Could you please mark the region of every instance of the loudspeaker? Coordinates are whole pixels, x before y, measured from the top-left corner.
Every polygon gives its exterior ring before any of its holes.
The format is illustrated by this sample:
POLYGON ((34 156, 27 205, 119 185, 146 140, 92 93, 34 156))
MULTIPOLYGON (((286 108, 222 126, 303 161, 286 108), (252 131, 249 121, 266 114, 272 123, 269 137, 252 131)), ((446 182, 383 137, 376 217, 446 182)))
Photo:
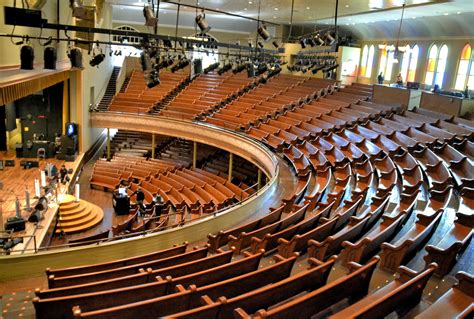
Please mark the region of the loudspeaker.
POLYGON ((5 230, 12 230, 12 228, 14 232, 18 231, 25 230, 25 225, 26 223, 24 219, 14 216, 16 217, 12 217, 8 218, 6 223, 5 224, 5 230))
POLYGON ((24 45, 21 49, 20 55, 21 63, 21 69, 29 70, 33 70, 34 56, 34 50, 31 46, 27 45, 24 45))
POLYGON ((47 69, 51 69, 55 70, 56 69, 57 53, 56 48, 52 47, 46 47, 44 50, 44 68, 47 69))
POLYGON ((15 165, 15 160, 5 160, 5 167, 14 167, 15 165))

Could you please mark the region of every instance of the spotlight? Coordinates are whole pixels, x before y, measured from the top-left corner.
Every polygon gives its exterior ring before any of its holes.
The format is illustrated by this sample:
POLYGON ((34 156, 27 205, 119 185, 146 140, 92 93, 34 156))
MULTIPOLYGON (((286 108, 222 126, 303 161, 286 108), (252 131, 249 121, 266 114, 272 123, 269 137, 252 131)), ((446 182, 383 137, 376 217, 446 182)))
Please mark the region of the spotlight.
POLYGON ((312 74, 317 74, 318 72, 319 71, 325 68, 325 65, 320 65, 316 66, 313 70, 312 68, 312 74))
POLYGON ((257 45, 261 48, 265 47, 264 46, 263 43, 259 41, 258 43, 257 41, 257 45))
POLYGON ((164 39, 163 42, 164 47, 168 48, 172 48, 172 44, 171 40, 167 39, 164 39))
POLYGON ((205 33, 209 32, 211 28, 205 18, 205 14, 203 10, 202 13, 197 16, 196 15, 195 21, 196 23, 199 27, 201 31, 201 33, 205 34, 205 33))
POLYGON ((260 63, 255 73, 255 76, 258 76, 262 74, 267 71, 268 71, 268 65, 267 67, 266 63, 260 63))
POLYGON ((171 68, 171 72, 174 73, 177 71, 186 67, 190 64, 190 61, 188 59, 184 58, 185 59, 182 59, 175 65, 171 68))
POLYGON ((252 42, 250 39, 248 42, 248 45, 251 49, 253 47, 252 42))
POLYGON ((328 72, 333 70, 337 68, 339 65, 337 64, 336 64, 329 66, 325 67, 322 71, 324 72, 328 72))
POLYGON ((329 43, 329 45, 333 45, 335 43, 336 39, 332 36, 330 32, 328 32, 326 36, 329 43))
POLYGON ((202 65, 202 60, 200 59, 196 59, 193 61, 194 73, 195 74, 201 74, 203 72, 202 65))
POLYGON ((146 72, 151 70, 152 69, 152 65, 150 57, 148 53, 144 52, 142 52, 140 56, 140 60, 143 72, 146 72))
POLYGON ((238 64, 237 67, 232 70, 233 74, 236 74, 241 72, 247 68, 246 64, 242 63, 240 64, 238 64))
POLYGON ((44 50, 44 68, 46 69, 50 69, 54 70, 56 69, 57 53, 56 48, 52 47, 46 47, 44 50))
POLYGON ((279 74, 282 70, 280 66, 276 66, 274 67, 268 72, 267 79, 275 76, 279 74))
POLYGON ((168 58, 162 58, 162 59, 155 67, 155 69, 161 69, 166 68, 170 66, 174 63, 174 60, 170 57, 166 57, 168 58))
POLYGON ((306 42, 304 38, 303 38, 301 39, 300 40, 300 44, 302 49, 306 48, 306 42))
POLYGON ((158 21, 158 19, 156 18, 152 8, 150 5, 145 5, 143 9, 143 13, 145 18, 145 25, 148 26, 153 27, 157 25, 158 21))
POLYGON ((97 66, 104 61, 105 57, 105 54, 101 53, 98 54, 93 56, 89 63, 90 65, 90 66, 94 67, 97 66))
POLYGON ((256 73, 255 67, 253 63, 249 63, 247 66, 247 75, 250 79, 250 77, 255 77, 255 73, 256 73))
POLYGON ((267 41, 271 39, 271 36, 266 27, 263 23, 262 26, 261 24, 257 30, 258 34, 261 36, 264 41, 267 41))
POLYGON ((204 73, 207 74, 210 72, 211 72, 219 67, 219 63, 218 62, 213 64, 212 64, 207 67, 204 69, 204 73))
POLYGON ((32 70, 34 67, 33 68, 34 58, 34 48, 29 45, 25 45, 21 47, 20 55, 21 65, 20 69, 28 70, 32 70))
POLYGON ((276 40, 272 42, 273 46, 276 48, 280 47, 279 46, 278 42, 276 40))
POLYGON ((316 44, 313 38, 309 38, 308 40, 307 38, 307 44, 308 44, 312 47, 316 46, 316 44))
POLYGON ((155 70, 151 70, 153 71, 146 71, 144 75, 145 81, 147 85, 148 88, 152 88, 160 84, 161 83, 159 77, 159 72, 155 70))
POLYGON ((315 40, 318 41, 319 45, 322 46, 326 43, 321 39, 321 38, 319 34, 318 33, 315 37, 315 40))
POLYGON ((71 68, 74 69, 84 69, 82 61, 82 53, 80 49, 78 48, 72 48, 69 53, 68 56, 71 62, 71 68))
POLYGON ((226 63, 228 64, 224 64, 222 68, 221 68, 216 72, 220 75, 221 75, 228 71, 232 69, 232 64, 230 63, 226 63))

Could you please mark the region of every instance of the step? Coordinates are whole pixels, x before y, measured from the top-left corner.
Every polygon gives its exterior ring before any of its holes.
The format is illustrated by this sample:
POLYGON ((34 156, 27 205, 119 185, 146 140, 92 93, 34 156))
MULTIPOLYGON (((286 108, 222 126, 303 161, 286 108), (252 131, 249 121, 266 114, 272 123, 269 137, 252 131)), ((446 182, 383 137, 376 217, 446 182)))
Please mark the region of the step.
POLYGON ((96 226, 101 222, 104 216, 103 210, 98 206, 91 203, 86 202, 88 209, 90 213, 86 218, 69 222, 65 222, 59 223, 55 233, 60 233, 61 229, 68 234, 76 233, 84 231, 96 226))

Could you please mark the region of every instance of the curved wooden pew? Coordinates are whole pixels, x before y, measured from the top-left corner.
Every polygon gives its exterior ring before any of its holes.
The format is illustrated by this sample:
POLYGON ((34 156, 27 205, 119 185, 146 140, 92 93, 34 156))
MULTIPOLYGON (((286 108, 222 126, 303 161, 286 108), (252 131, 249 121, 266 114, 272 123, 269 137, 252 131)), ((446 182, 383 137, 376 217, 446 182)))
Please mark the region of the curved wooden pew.
MULTIPOLYGON (((300 318, 309 318, 313 315, 346 298, 359 299, 367 294, 371 277, 380 258, 376 257, 363 266, 353 263, 351 266, 351 271, 348 275, 340 277, 334 281, 304 295, 297 297, 290 301, 285 302, 268 310, 259 310, 251 318, 267 318, 269 319, 290 318, 296 315, 300 318)), ((247 318, 256 311, 252 308, 245 308, 245 306, 234 311, 234 318, 247 318)), ((259 308, 266 307, 266 304, 259 308)))
POLYGON ((375 319, 385 317, 394 311, 398 311, 409 309, 418 304, 421 299, 423 291, 437 267, 435 263, 428 265, 426 270, 417 273, 410 269, 402 266, 398 269, 399 277, 382 288, 365 297, 359 301, 330 317, 332 319, 347 319, 351 318, 368 319, 375 319))

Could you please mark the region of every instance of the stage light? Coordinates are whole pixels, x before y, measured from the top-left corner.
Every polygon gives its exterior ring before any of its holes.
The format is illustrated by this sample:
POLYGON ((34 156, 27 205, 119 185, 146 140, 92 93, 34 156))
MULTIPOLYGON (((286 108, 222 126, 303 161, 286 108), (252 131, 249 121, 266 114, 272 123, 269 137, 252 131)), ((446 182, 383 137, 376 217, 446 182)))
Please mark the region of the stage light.
POLYGON ((152 88, 160 84, 161 82, 159 78, 159 72, 155 70, 151 70, 153 71, 148 71, 144 73, 144 78, 148 88, 152 88))
POLYGON ((20 69, 29 70, 31 70, 35 67, 33 67, 34 61, 34 50, 32 46, 28 45, 23 45, 20 52, 20 56, 21 64, 20 69))
POLYGON ((258 34, 261 36, 264 41, 269 41, 271 38, 271 36, 266 27, 263 23, 262 26, 261 24, 257 30, 258 34))
POLYGON ((140 56, 140 60, 143 72, 146 72, 151 70, 152 69, 152 65, 150 57, 148 53, 146 52, 142 52, 140 56))
POLYGON ((328 72, 333 70, 337 68, 339 65, 340 64, 336 64, 329 66, 325 67, 322 71, 324 72, 328 72))
POLYGON ((202 60, 200 59, 196 59, 193 61, 194 73, 195 74, 201 74, 203 72, 202 65, 202 60))
POLYGON ((279 46, 278 42, 276 40, 272 42, 273 46, 276 48, 280 47, 279 46))
POLYGON ((300 44, 302 49, 306 48, 306 42, 304 38, 303 38, 301 39, 300 40, 300 44))
POLYGON ((257 45, 261 48, 265 47, 264 46, 263 43, 259 41, 258 43, 257 41, 257 45))
POLYGON ((258 76, 262 74, 267 71, 268 71, 268 67, 266 63, 260 63, 258 66, 257 70, 255 72, 255 76, 258 76))
POLYGON ((308 44, 312 47, 316 46, 316 44, 313 38, 309 38, 306 40, 307 44, 308 44))
POLYGON ((324 67, 325 69, 325 65, 320 65, 316 66, 313 70, 312 68, 312 74, 317 74, 318 72, 319 71, 323 69, 324 67))
POLYGON ((246 65, 245 63, 241 63, 237 65, 237 67, 232 70, 233 74, 236 74, 241 72, 246 69, 246 65))
POLYGON ((71 64, 71 69, 84 69, 82 59, 82 51, 78 48, 72 48, 68 54, 71 64))
POLYGON ((202 33, 204 34, 210 31, 211 28, 208 23, 206 19, 205 18, 205 14, 203 10, 202 13, 197 16, 196 15, 195 21, 198 27, 200 28, 201 32, 202 33))
POLYGON ((332 36, 330 32, 328 32, 326 36, 328 41, 329 46, 330 45, 333 45, 336 41, 336 39, 332 36))
POLYGON ((221 68, 216 72, 220 75, 221 75, 228 71, 232 69, 232 63, 226 63, 228 64, 224 64, 222 68, 221 68))
POLYGON ((247 75, 250 79, 250 77, 255 77, 256 70, 255 69, 255 65, 253 63, 249 63, 247 66, 247 75))
POLYGON ((56 48, 52 47, 45 47, 44 52, 44 68, 46 69, 50 69, 54 70, 56 69, 57 53, 56 48))
POLYGON ((153 27, 157 25, 158 21, 158 19, 156 18, 152 8, 150 5, 145 5, 143 9, 143 13, 145 18, 145 25, 148 26, 153 27))
POLYGON ((321 39, 321 38, 319 34, 318 33, 315 37, 315 40, 318 41, 319 45, 322 46, 326 43, 321 39))
POLYGON ((183 58, 185 59, 182 59, 175 65, 171 68, 171 72, 174 73, 179 70, 180 70, 186 67, 190 64, 190 62, 187 58, 183 58))
POLYGON ((204 73, 207 74, 210 72, 211 72, 219 67, 219 63, 217 62, 215 63, 210 65, 204 69, 204 73))
POLYGON ((90 66, 94 67, 97 66, 104 61, 105 57, 105 54, 101 53, 98 54, 93 56, 89 63, 90 65, 90 66))

